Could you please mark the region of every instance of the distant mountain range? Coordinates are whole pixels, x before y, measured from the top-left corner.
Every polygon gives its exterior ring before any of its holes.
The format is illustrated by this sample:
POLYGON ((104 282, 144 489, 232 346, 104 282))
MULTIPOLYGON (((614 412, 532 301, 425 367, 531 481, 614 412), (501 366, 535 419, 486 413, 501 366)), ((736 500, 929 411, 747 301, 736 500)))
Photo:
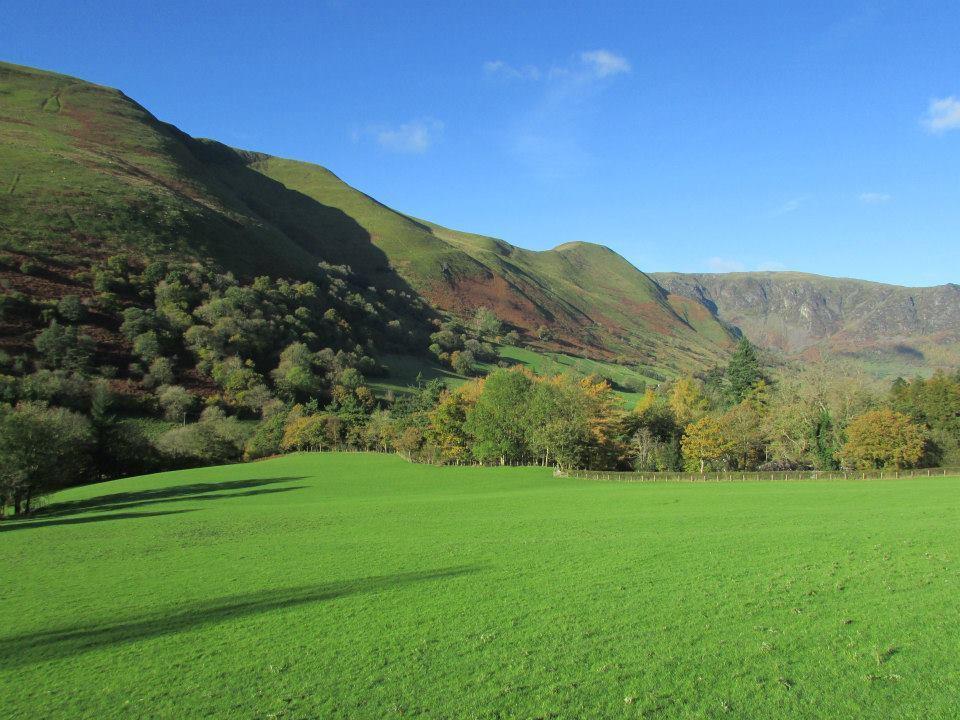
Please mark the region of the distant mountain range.
POLYGON ((652 277, 666 290, 701 302, 723 321, 738 328, 757 344, 792 355, 815 358, 825 353, 859 359, 878 375, 907 374, 935 367, 956 367, 960 358, 960 286, 952 284, 933 287, 911 288, 866 281, 836 278, 793 272, 747 272, 722 274, 653 273, 652 277))
MULTIPOLYGON (((960 316, 960 288, 913 289, 787 273, 715 275, 645 274, 608 248, 586 243, 565 243, 545 252, 528 251, 498 239, 451 230, 392 210, 317 165, 232 148, 211 140, 197 139, 158 119, 120 91, 50 72, 0 63, 0 247, 16 256, 41 256, 80 269, 115 252, 201 261, 248 278, 262 274, 307 278, 319 262, 349 265, 370 284, 421 295, 440 311, 463 317, 486 305, 535 347, 604 360, 616 360, 670 373, 702 369, 724 362, 740 330, 761 345, 789 353, 840 352, 872 362, 922 367, 954 363, 960 316)), ((33 283, 29 291, 52 297, 70 290, 55 283, 33 283)), ((0 278, 17 285, 14 271, 6 269, 0 278)))

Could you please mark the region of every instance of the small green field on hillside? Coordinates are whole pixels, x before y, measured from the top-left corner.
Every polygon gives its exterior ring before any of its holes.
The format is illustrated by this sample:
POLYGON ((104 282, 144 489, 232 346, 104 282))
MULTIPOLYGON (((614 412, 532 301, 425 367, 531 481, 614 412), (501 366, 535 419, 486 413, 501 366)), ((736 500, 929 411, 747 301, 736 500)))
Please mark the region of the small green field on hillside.
POLYGON ((747 718, 954 718, 960 716, 960 633, 956 603, 960 593, 960 480, 945 478, 906 481, 628 485, 553 478, 548 470, 515 468, 437 468, 412 465, 390 455, 316 454, 120 480, 61 492, 33 519, 0 522, 0 685, 4 718, 747 718))
POLYGON ((593 374, 608 380, 616 393, 625 400, 627 406, 632 407, 643 394, 640 389, 648 386, 656 387, 664 376, 656 369, 622 365, 557 353, 510 346, 499 347, 501 359, 523 365, 537 373, 546 375, 570 372, 583 376, 593 374))
MULTIPOLYGON (((579 376, 596 375, 609 381, 616 394, 623 399, 626 407, 633 407, 643 393, 637 391, 642 387, 656 387, 663 376, 655 368, 639 368, 525 347, 502 345, 497 347, 500 359, 510 364, 521 365, 541 375, 547 375, 572 372, 579 376)), ((397 393, 409 392, 411 387, 415 387, 419 378, 423 382, 439 378, 449 387, 457 387, 468 379, 424 357, 387 354, 380 358, 388 371, 387 377, 370 381, 370 386, 380 394, 390 391, 397 393)), ((491 362, 479 365, 484 372, 492 371, 497 365, 491 362)))

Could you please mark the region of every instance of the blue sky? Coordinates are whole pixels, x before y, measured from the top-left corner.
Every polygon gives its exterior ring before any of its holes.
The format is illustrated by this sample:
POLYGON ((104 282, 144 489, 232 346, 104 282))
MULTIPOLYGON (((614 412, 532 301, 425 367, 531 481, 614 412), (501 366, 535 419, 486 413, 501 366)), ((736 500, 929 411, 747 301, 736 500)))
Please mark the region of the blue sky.
POLYGON ((574 239, 606 244, 644 270, 791 269, 917 285, 960 281, 960 5, 955 2, 630 2, 626 3, 356 2, 254 3, 238 2, 6 2, 0 27, 0 59, 51 69, 120 88, 157 115, 191 133, 243 147, 320 163, 391 207, 456 228, 497 236, 524 247, 545 249, 574 239))

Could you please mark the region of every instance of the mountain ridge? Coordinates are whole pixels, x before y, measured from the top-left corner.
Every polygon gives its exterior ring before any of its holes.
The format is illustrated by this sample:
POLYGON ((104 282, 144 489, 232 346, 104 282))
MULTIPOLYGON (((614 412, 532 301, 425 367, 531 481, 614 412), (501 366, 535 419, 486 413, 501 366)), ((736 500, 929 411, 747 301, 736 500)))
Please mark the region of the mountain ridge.
POLYGON ((758 344, 792 355, 814 357, 823 352, 870 360, 887 376, 898 370, 927 370, 938 367, 953 368, 960 364, 960 285, 953 283, 923 287, 909 287, 871 281, 787 271, 766 272, 711 273, 651 273, 653 277, 668 290, 699 301, 719 319, 735 325, 758 344))
MULTIPOLYGON (((547 250, 528 250, 498 238, 456 230, 394 210, 322 166, 193 137, 158 118, 119 90, 55 73, 0 62, 0 229, 5 250, 62 260, 66 267, 118 252, 212 262, 245 278, 265 274, 308 279, 317 264, 348 265, 368 284, 423 297, 439 311, 464 318, 486 306, 534 346, 579 356, 627 362, 677 373, 701 370, 723 363, 740 332, 759 345, 799 357, 839 354, 884 366, 881 372, 956 366, 960 357, 960 286, 955 284, 918 288, 790 271, 746 273, 645 273, 605 245, 579 241, 562 242, 547 250)), ((34 281, 32 292, 66 292, 34 281)), ((9 269, 3 281, 25 287, 9 269)))
POLYGON ((701 369, 724 359, 734 335, 696 302, 665 292, 654 280, 607 247, 583 243, 563 243, 548 251, 528 251, 499 239, 450 229, 394 210, 320 166, 192 137, 156 117, 121 91, 62 75, 0 63, 0 167, 15 169, 10 177, 0 177, 7 189, 0 197, 0 219, 6 251, 63 259, 69 267, 117 252, 212 262, 243 277, 266 274, 308 279, 318 262, 349 266, 371 284, 422 295, 440 311, 465 317, 484 305, 525 336, 528 342, 551 350, 657 366, 677 372, 701 369))

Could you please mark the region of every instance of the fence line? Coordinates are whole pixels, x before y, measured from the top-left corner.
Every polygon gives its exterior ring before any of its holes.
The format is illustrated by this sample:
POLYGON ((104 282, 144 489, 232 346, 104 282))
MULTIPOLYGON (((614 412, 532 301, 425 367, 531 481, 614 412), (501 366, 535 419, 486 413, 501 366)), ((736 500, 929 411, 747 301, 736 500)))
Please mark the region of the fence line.
POLYGON ((572 470, 555 470, 554 475, 558 477, 577 478, 605 482, 644 483, 671 482, 758 482, 836 480, 869 480, 904 479, 922 477, 933 477, 960 476, 960 468, 939 467, 903 470, 813 471, 735 472, 731 471, 702 473, 674 472, 631 472, 572 470))

